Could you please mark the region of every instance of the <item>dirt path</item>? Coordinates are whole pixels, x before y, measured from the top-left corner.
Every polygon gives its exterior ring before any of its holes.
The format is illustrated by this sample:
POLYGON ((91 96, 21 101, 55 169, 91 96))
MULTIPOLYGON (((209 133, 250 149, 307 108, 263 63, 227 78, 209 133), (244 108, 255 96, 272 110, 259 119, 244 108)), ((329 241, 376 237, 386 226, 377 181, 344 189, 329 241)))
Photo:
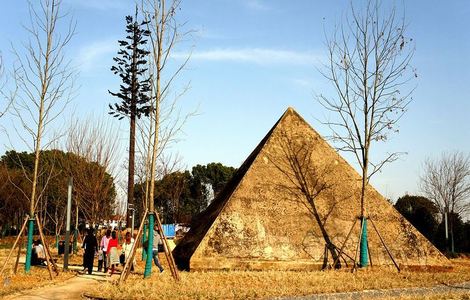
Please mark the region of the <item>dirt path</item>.
POLYGON ((35 299, 48 299, 56 300, 63 299, 72 300, 83 299, 81 295, 99 282, 107 280, 104 274, 99 274, 87 275, 78 275, 61 283, 56 284, 40 288, 36 288, 17 293, 7 296, 4 298, 9 300, 18 299, 30 300, 35 299))
POLYGON ((441 285, 430 287, 400 288, 385 290, 368 290, 353 292, 332 293, 326 294, 308 295, 310 296, 279 297, 273 299, 279 300, 299 300, 330 299, 392 299, 406 297, 416 297, 416 299, 422 298, 426 296, 433 296, 444 295, 451 293, 454 295, 470 295, 470 281, 453 285, 441 285))

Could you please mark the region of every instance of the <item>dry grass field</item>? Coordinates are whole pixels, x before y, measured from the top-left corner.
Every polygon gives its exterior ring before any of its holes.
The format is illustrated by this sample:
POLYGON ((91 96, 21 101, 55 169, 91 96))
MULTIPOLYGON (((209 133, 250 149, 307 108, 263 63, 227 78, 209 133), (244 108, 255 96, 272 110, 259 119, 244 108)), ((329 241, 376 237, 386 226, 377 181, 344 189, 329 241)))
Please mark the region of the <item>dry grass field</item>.
MULTIPOLYGON (((0 298, 5 295, 25 290, 54 284, 54 283, 61 282, 76 275, 74 272, 60 272, 58 277, 54 275, 53 280, 50 280, 49 274, 46 267, 40 267, 32 266, 29 274, 24 274, 24 264, 19 263, 17 274, 13 273, 14 266, 17 254, 17 250, 15 250, 7 265, 5 270, 0 278, 0 298)), ((9 252, 14 241, 14 237, 9 237, 0 240, 0 267, 3 266, 5 260, 9 252)), ((82 259, 80 255, 75 255, 70 258, 70 264, 81 264, 82 259)), ((57 256, 57 249, 51 249, 53 255, 58 261, 58 263, 62 263, 62 259, 57 256)), ((23 247, 20 261, 24 261, 25 254, 25 250, 23 247)), ((35 236, 36 239, 39 238, 35 236)))
MULTIPOLYGON (((440 284, 452 284, 470 281, 470 260, 461 259, 452 261, 453 269, 445 271, 428 270, 414 271, 403 271, 398 274, 394 268, 376 267, 351 273, 349 269, 337 271, 322 271, 303 272, 285 271, 281 272, 271 271, 240 271, 210 272, 181 272, 181 282, 175 283, 168 271, 162 274, 154 272, 149 280, 142 280, 142 264, 137 270, 138 274, 130 276, 126 284, 118 285, 110 282, 102 283, 87 294, 96 298, 115 299, 246 299, 268 298, 272 297, 309 295, 313 294, 357 291, 375 289, 385 289, 411 287, 428 287, 440 284)), ((465 299, 466 295, 459 293, 436 296, 432 299, 450 298, 465 299)))
MULTIPOLYGON (((126 283, 119 285, 115 285, 119 275, 114 275, 109 282, 104 282, 94 285, 93 289, 87 291, 87 295, 97 298, 114 299, 230 299, 251 299, 290 296, 300 296, 321 293, 351 292, 364 290, 415 287, 429 287, 441 284, 453 284, 470 281, 470 259, 464 258, 452 260, 453 269, 430 270, 408 270, 398 273, 393 267, 375 267, 351 273, 349 269, 325 271, 300 272, 290 271, 222 271, 200 272, 181 272, 181 282, 175 283, 168 268, 163 274, 159 274, 155 266, 151 278, 143 281, 143 272, 144 262, 140 261, 140 251, 137 256, 137 265, 136 273, 131 275, 126 283)), ((31 274, 25 275, 21 263, 15 276, 12 271, 17 253, 11 259, 6 270, 0 279, 0 297, 22 290, 46 286, 63 281, 76 275, 74 272, 62 273, 51 281, 46 268, 42 267, 32 267, 31 274)), ((417 298, 436 299, 470 299, 470 291, 466 290, 456 293, 446 293, 417 298)), ((9 250, 6 246, 0 249, 0 265, 4 262, 9 250)), ((76 255, 71 258, 71 264, 80 265, 82 259, 81 255, 76 255)), ((163 255, 160 258, 163 265, 167 265, 163 255)), ((416 299, 416 296, 411 296, 403 299, 416 299)), ((56 255, 56 249, 52 249, 53 254, 56 255)), ((63 263, 61 259, 57 257, 59 263, 63 263)))

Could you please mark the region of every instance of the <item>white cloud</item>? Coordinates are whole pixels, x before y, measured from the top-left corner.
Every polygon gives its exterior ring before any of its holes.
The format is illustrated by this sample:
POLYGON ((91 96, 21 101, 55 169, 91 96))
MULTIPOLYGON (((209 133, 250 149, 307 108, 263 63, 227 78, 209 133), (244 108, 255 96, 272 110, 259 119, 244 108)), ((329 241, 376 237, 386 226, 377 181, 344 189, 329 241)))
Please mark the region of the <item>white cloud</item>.
POLYGON ((83 47, 78 50, 77 61, 79 65, 80 70, 84 72, 90 71, 98 66, 111 63, 111 58, 113 54, 117 53, 118 49, 117 39, 107 39, 109 40, 99 41, 83 47))
POLYGON ((313 79, 301 78, 292 78, 291 81, 294 84, 298 86, 308 88, 312 88, 312 85, 313 79))
MULTIPOLYGON (((218 49, 202 51, 196 51, 191 54, 191 60, 210 61, 224 61, 244 63, 253 63, 263 65, 285 64, 308 65, 317 65, 320 61, 320 55, 310 52, 301 52, 288 50, 284 50, 261 48, 252 48, 236 49, 226 48, 224 49, 218 49)), ((189 53, 175 52, 173 55, 174 58, 186 58, 189 53)))
POLYGON ((196 27, 194 34, 195 37, 201 39, 216 39, 218 40, 223 39, 227 39, 227 36, 224 35, 216 31, 210 30, 203 26, 198 26, 200 27, 196 27))
POLYGON ((107 10, 105 11, 114 10, 123 10, 127 9, 133 6, 129 6, 129 1, 125 0, 66 0, 65 2, 72 6, 79 7, 87 9, 96 10, 107 10))
POLYGON ((266 11, 272 9, 266 4, 259 0, 245 0, 244 3, 244 5, 248 8, 252 10, 262 11, 266 11))

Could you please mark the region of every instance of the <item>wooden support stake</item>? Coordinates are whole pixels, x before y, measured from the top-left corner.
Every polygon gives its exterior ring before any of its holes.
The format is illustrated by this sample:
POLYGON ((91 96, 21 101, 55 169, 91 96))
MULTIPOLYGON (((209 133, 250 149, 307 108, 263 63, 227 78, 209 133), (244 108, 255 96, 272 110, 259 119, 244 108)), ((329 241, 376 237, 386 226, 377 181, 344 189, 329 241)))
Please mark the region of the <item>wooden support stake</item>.
POLYGON ((398 265, 394 259, 391 253, 385 243, 381 235, 375 225, 372 219, 370 219, 371 222, 374 228, 374 229, 378 235, 382 244, 384 247, 390 258, 394 264, 398 271, 399 273, 400 271, 400 269, 398 265))
MULTIPOLYGON (((352 262, 353 258, 344 251, 343 250, 342 255, 343 255, 350 259, 352 262)), ((338 250, 338 254, 340 249, 340 248, 335 245, 336 244, 331 243, 332 246, 337 250, 338 250)), ((341 256, 341 257, 346 263, 346 259, 345 258, 341 256)))
POLYGON ((156 215, 157 225, 159 229, 161 237, 162 237, 163 241, 164 249, 166 258, 175 281, 179 281, 180 279, 178 271, 171 251, 170 252, 168 242, 165 235, 164 234, 161 222, 159 216, 158 211, 154 214, 156 215))
POLYGON ((38 215, 36 215, 36 223, 37 223, 40 236, 41 239, 44 246, 44 250, 46 258, 47 267, 51 281, 53 279, 52 270, 50 261, 52 260, 51 257, 49 257, 47 249, 47 243, 42 232, 42 229, 40 219, 38 215))
MULTIPOLYGON (((131 249, 131 254, 132 252, 130 259, 131 259, 128 263, 126 260, 126 264, 130 263, 129 264, 127 267, 126 272, 123 279, 124 281, 127 280, 131 270, 130 264, 135 260, 136 253, 138 248, 139 248, 137 243, 135 242, 134 242, 133 249, 131 249)), ((144 233, 144 224, 145 224, 148 211, 147 209, 146 212, 145 211, 144 216, 141 223, 139 227, 139 230, 137 234, 138 235, 134 241, 138 238, 144 233)))
POLYGON ((127 259, 122 272, 121 273, 120 277, 118 282, 119 284, 126 280, 130 273, 130 268, 131 270, 130 264, 133 264, 134 259, 137 248, 137 242, 143 232, 144 223, 145 223, 148 211, 149 210, 146 210, 143 215, 136 238, 134 240, 134 244, 132 248, 130 253, 131 253, 130 257, 127 259))
POLYGON ((18 267, 19 265, 19 261, 21 254, 21 250, 23 242, 23 236, 21 236, 21 240, 18 246, 18 252, 15 264, 14 270, 14 274, 17 274, 18 267))
POLYGON ((15 248, 17 243, 26 227, 26 225, 29 219, 30 218, 26 217, 24 222, 18 235, 7 257, 0 271, 0 275, 2 274, 6 266, 6 265, 10 258, 15 248))
POLYGON ((369 243, 367 243, 368 254, 370 263, 370 267, 372 268, 373 266, 372 256, 371 255, 369 243))
POLYGON ((351 272, 353 272, 355 271, 357 267, 356 262, 357 255, 360 243, 362 238, 362 234, 364 223, 365 222, 361 222, 361 226, 359 235, 358 244, 357 242, 355 253, 353 262, 353 266, 351 272))
MULTIPOLYGON (((347 268, 348 264, 346 258, 347 258, 351 260, 352 262, 353 258, 345 252, 343 251, 341 256, 338 255, 338 259, 341 260, 341 258, 344 262, 347 268), (343 255, 347 257, 345 258, 344 256, 343 258, 343 255)), ((332 243, 331 244, 338 252, 339 253, 340 248, 338 247, 332 243)))
POLYGON ((54 270, 57 276, 58 275, 59 275, 58 267, 52 258, 52 256, 48 244, 45 239, 45 235, 43 234, 42 225, 40 222, 39 215, 37 218, 39 232, 44 245, 46 254, 46 258, 48 261, 48 265, 51 264, 52 264, 54 270))
MULTIPOLYGON (((338 256, 335 260, 333 264, 334 267, 336 265, 338 260, 341 256, 345 247, 346 244, 349 239, 354 228, 357 222, 357 218, 356 218, 353 223, 344 242, 343 243, 338 254, 338 256)), ((355 257, 353 260, 355 264, 355 257)))

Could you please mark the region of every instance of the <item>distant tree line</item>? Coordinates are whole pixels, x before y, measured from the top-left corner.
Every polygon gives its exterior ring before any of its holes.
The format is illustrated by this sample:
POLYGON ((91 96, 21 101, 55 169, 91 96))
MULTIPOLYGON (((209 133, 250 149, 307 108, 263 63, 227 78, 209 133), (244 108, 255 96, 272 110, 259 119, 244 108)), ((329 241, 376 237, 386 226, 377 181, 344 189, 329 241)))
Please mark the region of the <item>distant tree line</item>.
MULTIPOLYGON (((444 252, 449 252, 449 241, 446 243, 445 232, 445 226, 444 219, 435 203, 427 198, 421 196, 405 195, 397 200, 395 207, 408 221, 440 250, 444 252)), ((448 226, 452 226, 455 252, 462 253, 470 253, 470 220, 463 221, 463 216, 457 213, 450 213, 448 217, 450 221, 448 226)))
MULTIPOLYGON (((113 177, 107 173, 105 168, 99 164, 72 153, 59 150, 42 150, 40 157, 41 170, 38 179, 38 198, 35 211, 40 218, 46 234, 57 235, 64 231, 67 199, 68 178, 73 177, 74 183, 72 208, 73 212, 72 227, 76 225, 75 218, 92 222, 98 222, 104 218, 108 218, 114 213, 116 193, 113 177)), ((32 183, 28 176, 33 171, 34 163, 34 153, 18 152, 12 150, 5 153, 0 159, 0 229, 2 235, 13 233, 29 211, 29 200, 28 196, 32 187, 32 183)))
MULTIPOLYGON (((231 179, 236 170, 235 168, 226 166, 220 163, 210 163, 206 165, 197 165, 193 167, 191 171, 176 171, 166 174, 160 179, 155 181, 155 189, 154 204, 159 213, 163 223, 189 223, 193 217, 205 209, 223 188, 227 182, 231 179)), ((142 203, 145 191, 145 182, 138 182, 135 188, 135 200, 142 203)))

